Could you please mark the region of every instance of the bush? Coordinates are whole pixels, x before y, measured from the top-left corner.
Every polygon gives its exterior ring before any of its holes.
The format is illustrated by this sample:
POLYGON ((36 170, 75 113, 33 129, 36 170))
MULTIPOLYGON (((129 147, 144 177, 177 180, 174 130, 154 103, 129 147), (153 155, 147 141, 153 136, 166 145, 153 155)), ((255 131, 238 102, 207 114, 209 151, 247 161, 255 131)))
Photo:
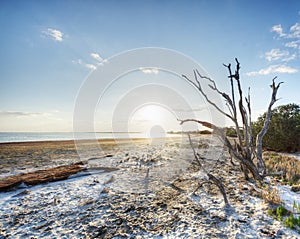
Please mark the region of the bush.
MULTIPOLYGON (((295 104, 289 104, 280 106, 272 110, 272 115, 268 131, 263 139, 263 144, 265 149, 277 151, 291 152, 295 152, 300 150, 300 109, 299 105, 295 104)), ((253 123, 252 127, 253 131, 253 136, 255 137, 263 127, 266 114, 266 113, 259 117, 257 121, 253 123)))
POLYGON ((235 128, 231 127, 230 128, 226 128, 226 136, 231 137, 237 137, 237 133, 235 128))
POLYGON ((200 134, 212 134, 212 132, 208 130, 202 130, 201 129, 200 134))

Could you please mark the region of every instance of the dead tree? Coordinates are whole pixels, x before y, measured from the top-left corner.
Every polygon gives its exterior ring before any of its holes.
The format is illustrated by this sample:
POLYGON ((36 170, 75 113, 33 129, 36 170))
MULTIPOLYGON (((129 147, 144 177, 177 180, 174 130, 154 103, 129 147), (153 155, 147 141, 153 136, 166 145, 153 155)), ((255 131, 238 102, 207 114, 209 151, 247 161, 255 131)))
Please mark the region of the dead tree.
POLYGON ((194 80, 189 79, 187 76, 183 75, 184 78, 196 87, 210 105, 212 105, 215 109, 233 122, 237 135, 237 139, 233 141, 229 139, 223 129, 211 123, 195 119, 188 119, 180 120, 181 124, 192 121, 200 124, 205 127, 212 129, 216 134, 220 136, 228 150, 231 156, 237 160, 241 165, 241 168, 244 174, 245 179, 249 180, 249 172, 255 180, 262 182, 263 178, 267 176, 266 167, 265 163, 262 157, 262 140, 267 131, 271 117, 271 111, 272 107, 277 100, 276 96, 279 88, 282 82, 275 84, 276 76, 272 81, 272 94, 263 128, 258 134, 256 138, 256 147, 254 144, 253 139, 251 113, 250 88, 247 97, 243 98, 243 93, 240 80, 240 63, 236 58, 236 67, 234 73, 232 71, 231 64, 224 65, 228 70, 229 74, 228 77, 230 81, 231 89, 230 95, 224 92, 220 91, 215 82, 210 77, 201 75, 198 70, 194 70, 194 80), (224 110, 211 99, 208 96, 203 90, 201 83, 201 81, 208 81, 210 89, 222 96, 228 108, 228 112, 224 110), (241 123, 239 122, 238 118, 241 118, 241 123))

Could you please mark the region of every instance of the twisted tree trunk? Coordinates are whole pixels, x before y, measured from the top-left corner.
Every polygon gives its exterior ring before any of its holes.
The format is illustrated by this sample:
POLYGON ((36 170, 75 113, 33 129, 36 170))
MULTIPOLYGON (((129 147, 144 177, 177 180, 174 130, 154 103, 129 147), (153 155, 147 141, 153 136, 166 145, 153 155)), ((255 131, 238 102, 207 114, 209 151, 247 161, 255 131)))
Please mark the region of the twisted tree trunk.
POLYGON ((215 131, 220 136, 228 150, 231 156, 240 162, 242 170, 246 179, 248 179, 248 172, 250 172, 254 179, 261 182, 266 175, 267 176, 265 163, 262 157, 262 140, 267 131, 271 117, 271 111, 272 107, 277 100, 276 98, 277 92, 280 86, 281 82, 276 85, 275 82, 276 76, 273 80, 271 85, 272 91, 272 96, 268 107, 267 116, 265 120, 264 126, 257 136, 256 141, 256 148, 254 147, 253 142, 252 125, 251 114, 250 93, 248 93, 248 97, 245 97, 247 107, 244 106, 243 95, 240 79, 240 63, 236 58, 236 68, 233 75, 231 65, 232 64, 224 65, 228 70, 231 87, 231 94, 227 94, 219 90, 215 82, 209 76, 203 76, 196 70, 194 70, 194 80, 191 80, 183 74, 183 78, 196 87, 209 104, 213 106, 216 110, 233 122, 237 135, 238 140, 234 145, 231 143, 222 129, 208 122, 194 119, 190 119, 180 120, 181 124, 191 121, 196 122, 215 131), (202 89, 201 80, 209 81, 208 85, 212 90, 217 92, 225 101, 229 112, 225 111, 212 100, 208 96, 202 89), (237 86, 239 99, 237 107, 235 100, 235 91, 234 82, 237 86), (238 116, 242 119, 242 126, 239 125, 238 116), (243 129, 243 136, 242 134, 241 129, 243 129))

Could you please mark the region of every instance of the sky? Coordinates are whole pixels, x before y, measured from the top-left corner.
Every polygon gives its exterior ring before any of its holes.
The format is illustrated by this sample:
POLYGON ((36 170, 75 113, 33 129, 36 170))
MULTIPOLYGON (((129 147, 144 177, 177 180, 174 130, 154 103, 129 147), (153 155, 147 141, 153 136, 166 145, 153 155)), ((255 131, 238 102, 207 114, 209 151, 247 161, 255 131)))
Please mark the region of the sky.
MULTIPOLYGON (((191 1, 46 1, 11 1, 1 0, 0 5, 0 25, 1 29, 0 50, 0 132, 26 131, 57 132, 73 130, 74 109, 78 95, 85 82, 98 70, 113 62, 114 57, 134 49, 153 47, 168 49, 184 55, 199 63, 211 78, 215 80, 221 90, 228 91, 229 87, 226 68, 222 64, 234 63, 234 57, 238 58, 241 64, 241 81, 245 90, 251 87, 252 110, 254 120, 266 110, 271 94, 270 84, 276 75, 277 82, 284 81, 278 92, 279 100, 275 106, 290 103, 300 104, 300 0, 278 1, 271 0, 261 1, 227 0, 211 1, 207 0, 191 1)), ((106 87, 105 93, 100 94, 94 117, 95 131, 123 130, 116 124, 123 120, 130 131, 151 130, 156 124, 167 131, 179 129, 175 111, 185 110, 172 108, 167 101, 163 101, 164 93, 171 89, 179 96, 185 99, 197 118, 210 120, 210 113, 200 94, 178 75, 152 68, 140 68, 130 73, 125 72, 114 83, 106 87), (141 106, 135 103, 144 92, 158 92, 150 87, 161 85, 161 102, 141 101, 141 106), (132 110, 129 115, 116 119, 118 105, 132 110), (145 89, 139 87, 145 85, 145 89)))

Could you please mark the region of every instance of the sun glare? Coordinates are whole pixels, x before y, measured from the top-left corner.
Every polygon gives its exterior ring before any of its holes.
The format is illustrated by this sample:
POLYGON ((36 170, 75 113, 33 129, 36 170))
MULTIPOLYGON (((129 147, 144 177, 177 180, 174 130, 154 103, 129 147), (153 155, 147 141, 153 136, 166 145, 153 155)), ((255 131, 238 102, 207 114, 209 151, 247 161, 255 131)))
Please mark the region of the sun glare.
POLYGON ((170 126, 174 124, 174 121, 176 121, 176 117, 168 110, 161 106, 152 104, 143 106, 135 111, 132 116, 129 124, 129 128, 134 132, 138 131, 146 133, 147 136, 151 138, 159 137, 165 134, 169 129, 170 131, 170 126))
POLYGON ((137 116, 142 120, 149 121, 155 123, 159 123, 162 119, 163 121, 164 110, 162 107, 154 105, 148 105, 144 107, 137 111, 137 116))

